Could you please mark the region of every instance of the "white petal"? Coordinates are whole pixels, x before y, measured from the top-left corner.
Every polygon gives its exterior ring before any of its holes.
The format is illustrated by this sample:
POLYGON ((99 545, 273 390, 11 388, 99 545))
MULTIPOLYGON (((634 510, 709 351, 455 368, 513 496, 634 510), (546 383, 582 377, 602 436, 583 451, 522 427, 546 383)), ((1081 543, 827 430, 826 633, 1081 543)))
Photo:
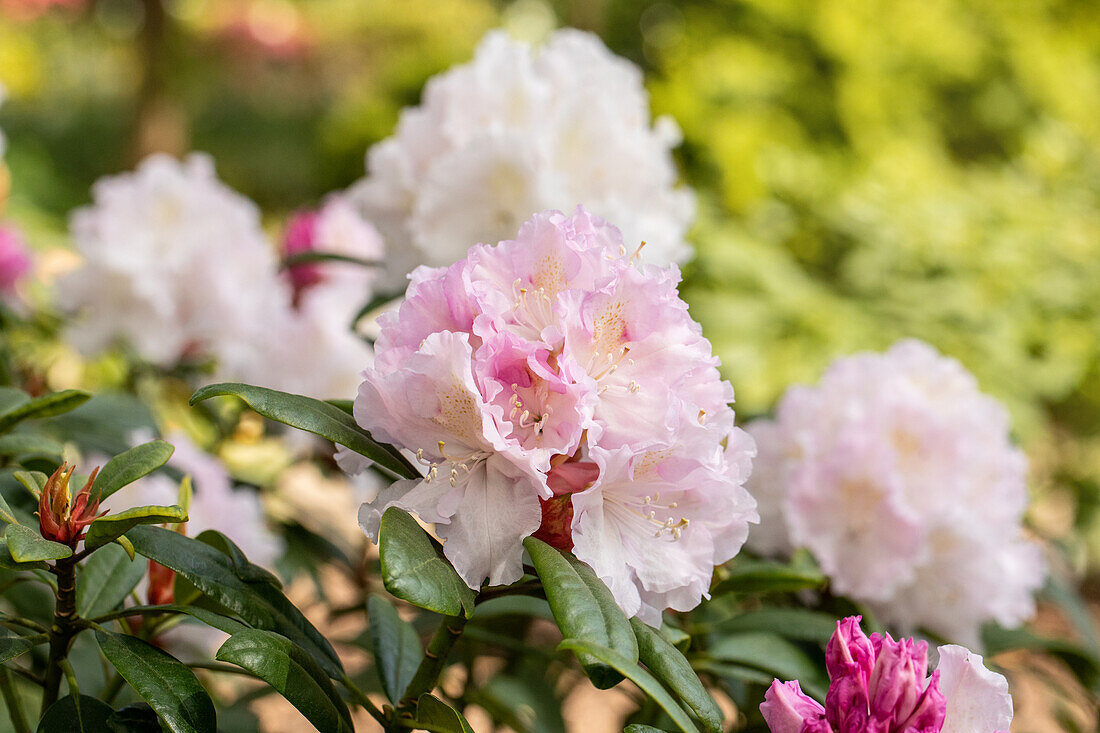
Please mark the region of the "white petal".
POLYGON ((1013 717, 1013 704, 1005 677, 986 668, 982 656, 956 645, 946 645, 938 648, 940 659, 937 669, 940 673, 940 688, 946 698, 947 704, 946 718, 941 733, 993 733, 997 731, 1008 731, 1013 717))

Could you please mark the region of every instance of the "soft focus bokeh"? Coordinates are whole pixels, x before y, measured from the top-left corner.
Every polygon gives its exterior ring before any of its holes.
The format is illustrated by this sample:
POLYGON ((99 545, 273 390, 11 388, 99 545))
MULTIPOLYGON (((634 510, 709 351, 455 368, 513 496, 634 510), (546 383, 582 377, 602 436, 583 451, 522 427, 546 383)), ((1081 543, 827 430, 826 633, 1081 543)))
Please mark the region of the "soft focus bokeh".
MULTIPOLYGON (((1100 567, 1100 6, 1080 0, 727 0, 721 2, 406 0, 0 0, 0 81, 8 96, 0 111, 12 191, 4 214, 43 256, 39 269, 64 268, 68 213, 88 201, 93 180, 127 170, 150 151, 211 153, 222 180, 260 204, 274 232, 287 215, 362 177, 367 146, 391 134, 401 108, 417 102, 426 78, 468 58, 486 29, 502 26, 521 38, 537 39, 562 24, 593 30, 616 52, 644 68, 655 114, 671 114, 685 134, 677 154, 684 180, 697 192, 699 213, 690 238, 696 249, 683 292, 736 389, 739 420, 768 412, 789 384, 816 381, 832 358, 863 349, 882 350, 903 337, 921 337, 974 371, 983 389, 1008 405, 1016 437, 1031 459, 1031 527, 1064 549, 1088 596, 1100 567)), ((57 345, 14 343, 59 388, 77 379, 57 345)), ((78 377, 94 386, 120 379, 106 362, 78 377)), ((0 200, 8 183, 0 168, 0 200)))

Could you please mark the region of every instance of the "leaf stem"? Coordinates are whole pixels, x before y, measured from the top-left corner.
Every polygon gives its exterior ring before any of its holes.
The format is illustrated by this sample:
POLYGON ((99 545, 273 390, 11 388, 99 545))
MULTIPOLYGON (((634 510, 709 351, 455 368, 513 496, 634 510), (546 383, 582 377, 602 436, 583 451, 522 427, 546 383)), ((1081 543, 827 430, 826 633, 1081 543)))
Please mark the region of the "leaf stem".
POLYGON ((26 720, 19 697, 13 685, 8 668, 4 665, 0 670, 0 690, 8 710, 9 715, 16 733, 30 733, 30 729, 26 720))

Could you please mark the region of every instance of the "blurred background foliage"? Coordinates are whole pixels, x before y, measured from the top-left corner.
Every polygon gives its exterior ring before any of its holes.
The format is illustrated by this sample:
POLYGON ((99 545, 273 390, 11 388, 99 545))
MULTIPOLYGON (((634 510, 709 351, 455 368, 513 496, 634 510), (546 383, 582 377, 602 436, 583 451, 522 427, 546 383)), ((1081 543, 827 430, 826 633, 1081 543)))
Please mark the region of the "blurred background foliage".
POLYGON ((816 380, 832 357, 914 336, 929 341, 973 370, 984 388, 1006 402, 1034 465, 1035 527, 1068 547, 1082 570, 1088 557, 1100 559, 1100 50, 1100 5, 1086 0, 745 0, 657 2, 630 0, 517 0, 0 0, 0 78, 11 98, 0 110, 14 186, 6 215, 22 226, 39 248, 63 246, 67 213, 87 200, 95 178, 130 168, 147 152, 201 150, 214 154, 222 178, 263 206, 273 222, 362 176, 365 148, 391 133, 401 107, 416 102, 427 77, 467 58, 486 29, 503 24, 518 35, 535 39, 559 24, 588 28, 645 69, 655 112, 671 114, 685 131, 679 154, 685 181, 699 193, 695 262, 686 268, 685 295, 723 360, 742 418, 765 412, 789 384, 816 380))

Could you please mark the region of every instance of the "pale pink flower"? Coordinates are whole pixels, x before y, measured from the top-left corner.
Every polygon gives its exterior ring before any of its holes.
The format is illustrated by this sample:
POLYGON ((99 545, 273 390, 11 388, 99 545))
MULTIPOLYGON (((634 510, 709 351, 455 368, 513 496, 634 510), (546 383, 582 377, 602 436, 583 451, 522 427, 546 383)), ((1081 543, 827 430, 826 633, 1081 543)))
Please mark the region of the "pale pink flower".
POLYGON ((940 660, 938 668, 928 676, 928 643, 911 639, 894 640, 887 634, 864 635, 859 626, 860 616, 840 620, 825 652, 830 683, 824 706, 803 693, 797 681, 783 683, 776 679, 767 692, 760 709, 772 733, 993 733, 1007 729, 1012 719, 1012 703, 1005 678, 985 668, 980 657, 959 646, 941 646, 938 651, 940 660))
MULTIPOLYGON (((534 533, 593 566, 628 614, 658 625, 663 608, 689 610, 706 595, 714 566, 737 554, 755 517, 753 500, 743 488, 755 450, 750 437, 733 428, 732 389, 720 377, 710 349, 677 293, 678 271, 638 265, 615 228, 579 208, 573 216, 544 211, 522 226, 516 239, 471 248, 466 258, 446 268, 415 269, 403 305, 381 317, 376 364, 367 370, 355 404, 355 419, 376 437, 408 450, 427 469, 424 478, 397 482, 363 505, 359 516, 363 529, 375 539, 382 513, 389 505, 404 508, 435 524, 448 558, 471 587, 512 582, 521 576, 522 539, 534 533)), ((342 451, 338 458, 346 470, 363 469, 363 462, 342 451)))
POLYGON ((979 626, 990 619, 1010 627, 1034 614, 1033 591, 1043 583, 1044 571, 1039 546, 1025 537, 1021 522, 1027 503, 1026 458, 1010 441, 1008 416, 996 401, 980 392, 973 377, 958 363, 919 341, 904 341, 883 354, 860 354, 835 361, 817 386, 790 388, 777 407, 775 419, 756 421, 747 426, 761 448, 749 488, 760 503, 762 525, 749 536, 749 545, 764 554, 786 554, 796 547, 808 547, 830 578, 833 590, 869 603, 883 621, 907 631, 921 627, 976 646, 979 626))

